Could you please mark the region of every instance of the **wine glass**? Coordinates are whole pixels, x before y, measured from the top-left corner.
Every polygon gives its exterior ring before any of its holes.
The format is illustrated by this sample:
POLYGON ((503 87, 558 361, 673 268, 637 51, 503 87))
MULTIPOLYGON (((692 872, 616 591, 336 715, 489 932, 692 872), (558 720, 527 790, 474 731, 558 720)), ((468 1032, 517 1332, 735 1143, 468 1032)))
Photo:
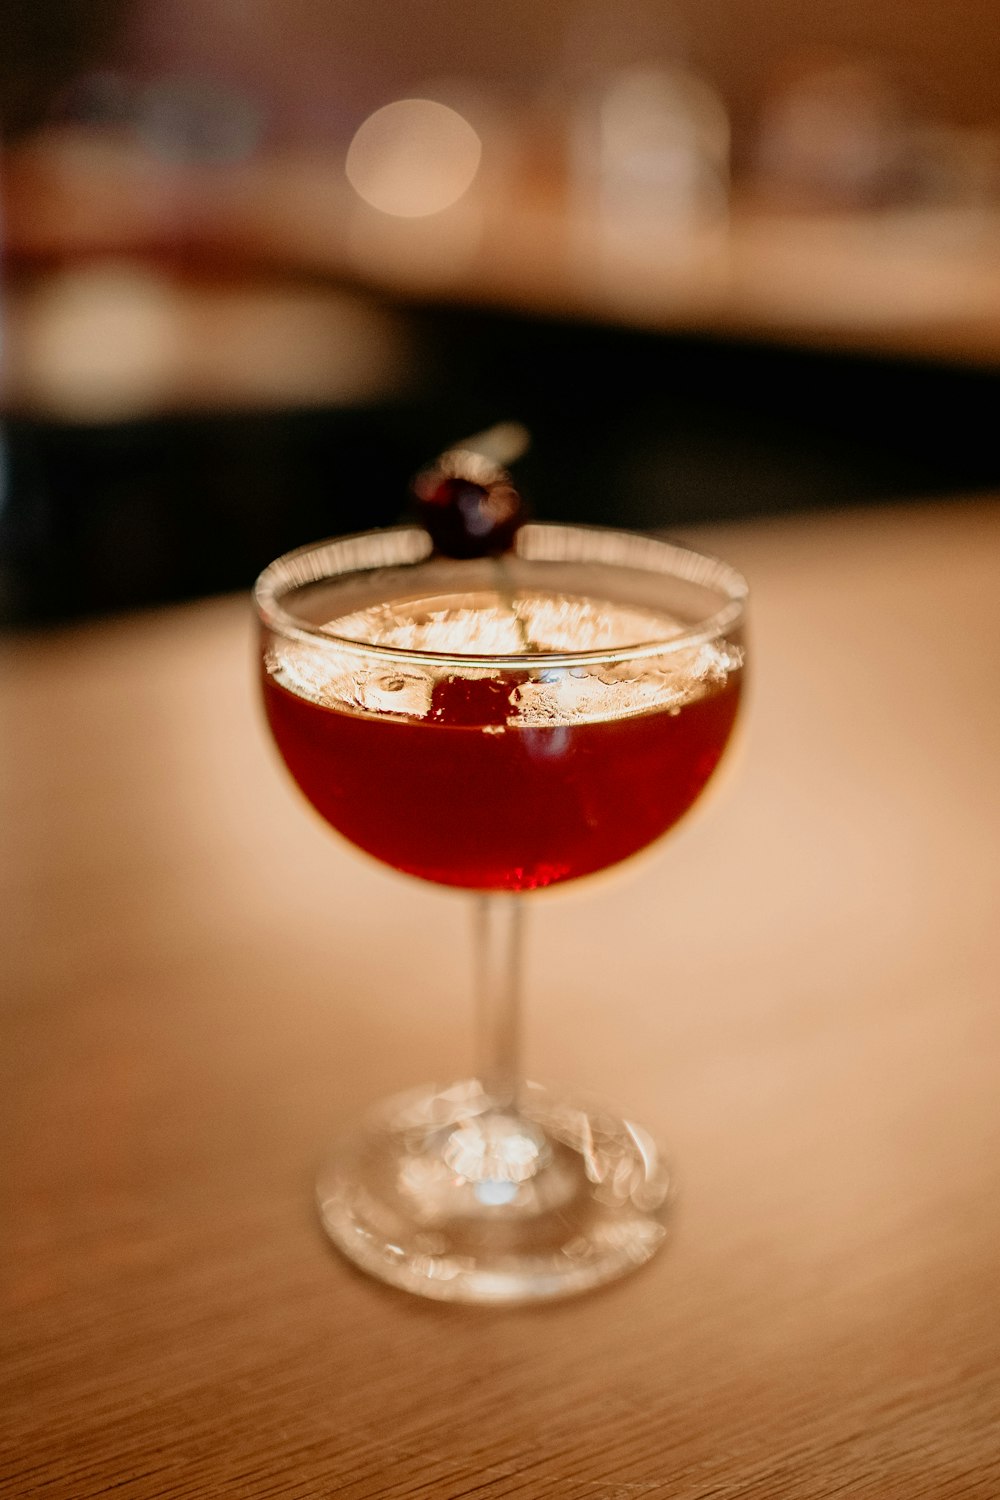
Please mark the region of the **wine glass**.
POLYGON ((646 1262, 664 1238, 672 1182, 663 1158, 645 1129, 600 1104, 552 1092, 522 1077, 517 1054, 522 907, 531 891, 591 874, 627 858, 664 834, 695 802, 722 756, 737 714, 743 675, 746 584, 728 565, 655 538, 593 527, 525 524, 503 557, 439 557, 422 526, 401 526, 307 546, 271 563, 256 584, 265 708, 276 746, 305 797, 348 841, 401 872, 474 892, 480 1055, 473 1077, 394 1097, 343 1133, 318 1180, 318 1202, 326 1231, 345 1256, 382 1281, 439 1300, 493 1304, 551 1298, 590 1289, 646 1262))

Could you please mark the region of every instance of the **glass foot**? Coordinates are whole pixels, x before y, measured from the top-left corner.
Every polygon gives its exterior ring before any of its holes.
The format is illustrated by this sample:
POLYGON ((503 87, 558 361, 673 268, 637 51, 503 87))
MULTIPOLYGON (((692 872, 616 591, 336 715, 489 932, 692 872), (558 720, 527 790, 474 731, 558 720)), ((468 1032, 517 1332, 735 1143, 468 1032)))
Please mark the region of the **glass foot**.
POLYGON ((438 1300, 481 1304, 524 1302, 572 1295, 612 1280, 644 1264, 663 1241, 672 1183, 655 1145, 640 1127, 594 1104, 558 1098, 533 1083, 519 1087, 515 1104, 501 1104, 471 1080, 444 1090, 426 1089, 387 1100, 341 1139, 318 1181, 318 1202, 324 1226, 338 1248, 366 1272, 397 1287, 438 1300))

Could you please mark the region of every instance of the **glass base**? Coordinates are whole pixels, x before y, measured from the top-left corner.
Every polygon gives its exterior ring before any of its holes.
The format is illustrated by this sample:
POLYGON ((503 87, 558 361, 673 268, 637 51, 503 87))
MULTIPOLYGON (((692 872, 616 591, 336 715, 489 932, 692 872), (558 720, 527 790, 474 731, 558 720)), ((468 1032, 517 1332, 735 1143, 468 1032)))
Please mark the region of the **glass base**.
POLYGON ((387 1100, 340 1140, 318 1180, 318 1202, 324 1226, 337 1247, 368 1274, 410 1292, 443 1301, 497 1304, 544 1300, 580 1293, 619 1277, 647 1262, 663 1241, 671 1193, 670 1175, 655 1145, 641 1128, 594 1104, 556 1097, 536 1084, 521 1084, 514 1103, 506 1104, 489 1096, 478 1082, 467 1081, 444 1090, 426 1089, 387 1100))

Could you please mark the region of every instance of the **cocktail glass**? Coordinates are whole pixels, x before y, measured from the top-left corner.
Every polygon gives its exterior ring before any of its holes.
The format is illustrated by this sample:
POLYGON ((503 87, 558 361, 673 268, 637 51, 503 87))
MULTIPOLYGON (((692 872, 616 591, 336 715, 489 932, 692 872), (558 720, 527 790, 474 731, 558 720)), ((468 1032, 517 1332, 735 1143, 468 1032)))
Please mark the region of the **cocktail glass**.
POLYGON ((401 872, 474 892, 480 1055, 473 1077, 392 1098, 342 1134, 318 1180, 318 1202, 326 1232, 346 1256, 380 1280, 435 1299, 479 1303, 529 1301, 583 1292, 645 1263, 664 1239, 672 1182, 662 1154, 644 1128, 598 1103, 553 1092, 522 1078, 518 1049, 522 907, 532 891, 592 874, 627 858, 665 834, 696 801, 723 754, 737 715, 743 675, 746 584, 728 565, 657 539, 599 528, 528 524, 504 557, 458 561, 436 555, 423 528, 403 526, 304 547, 270 564, 256 584, 264 699, 271 732, 294 780, 319 813, 353 844, 401 872))

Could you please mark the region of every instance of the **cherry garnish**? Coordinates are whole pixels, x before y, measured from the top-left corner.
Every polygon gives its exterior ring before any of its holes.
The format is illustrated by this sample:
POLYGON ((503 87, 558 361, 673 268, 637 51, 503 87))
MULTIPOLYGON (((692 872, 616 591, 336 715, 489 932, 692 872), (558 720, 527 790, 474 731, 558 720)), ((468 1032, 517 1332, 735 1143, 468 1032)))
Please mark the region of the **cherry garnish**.
POLYGON ((459 449, 446 453, 432 465, 418 474, 411 484, 419 520, 429 533, 438 554, 461 560, 499 555, 510 550, 517 531, 526 518, 524 502, 507 472, 481 454, 459 449))

